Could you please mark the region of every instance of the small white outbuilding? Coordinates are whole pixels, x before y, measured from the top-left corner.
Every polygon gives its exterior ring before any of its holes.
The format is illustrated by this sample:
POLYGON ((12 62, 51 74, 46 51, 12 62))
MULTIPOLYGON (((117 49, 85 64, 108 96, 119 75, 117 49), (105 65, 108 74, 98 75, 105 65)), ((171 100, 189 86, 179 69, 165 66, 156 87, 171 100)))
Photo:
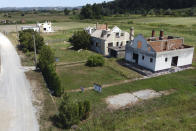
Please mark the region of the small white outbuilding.
POLYGON ((37 32, 39 32, 39 27, 35 26, 23 26, 22 25, 21 30, 29 30, 29 29, 33 30, 37 32))

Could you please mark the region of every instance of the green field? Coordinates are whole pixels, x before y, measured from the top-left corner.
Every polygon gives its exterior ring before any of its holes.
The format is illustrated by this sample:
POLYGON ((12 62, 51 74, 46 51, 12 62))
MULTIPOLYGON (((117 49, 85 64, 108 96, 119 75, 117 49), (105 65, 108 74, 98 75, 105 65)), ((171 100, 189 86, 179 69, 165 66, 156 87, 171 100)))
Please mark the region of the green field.
POLYGON ((94 91, 88 91, 84 93, 70 93, 71 98, 80 100, 83 99, 90 100, 93 107, 92 111, 92 115, 90 119, 86 122, 79 124, 82 130, 96 131, 121 130, 150 130, 148 131, 157 130, 196 130, 196 104, 195 106, 196 98, 196 89, 194 85, 196 84, 196 70, 189 70, 177 73, 144 80, 142 80, 127 84, 123 84, 119 86, 115 86, 108 88, 103 89, 102 93, 97 93, 94 91), (171 89, 175 89, 176 91, 175 93, 168 96, 163 96, 163 97, 145 101, 134 106, 128 109, 115 111, 111 111, 106 108, 106 104, 104 99, 109 96, 127 92, 132 92, 137 91, 143 89, 152 89, 158 91, 166 90, 171 89))
POLYGON ((54 13, 46 12, 38 12, 34 11, 24 12, 16 12, 12 11, 14 12, 0 12, 0 20, 6 20, 13 21, 11 22, 17 21, 18 23, 22 21, 23 21, 25 25, 25 23, 30 23, 43 22, 47 20, 54 22, 70 21, 69 17, 64 15, 64 13, 62 12, 52 12, 54 13), (24 14, 24 16, 21 15, 24 14))
POLYGON ((116 82, 127 79, 125 77, 121 75, 117 72, 109 68, 105 67, 89 67, 82 65, 78 65, 80 66, 66 67, 60 66, 57 68, 57 72, 61 78, 62 84, 65 90, 76 89, 80 88, 81 86, 85 88, 88 87, 92 87, 94 83, 101 84, 109 84, 113 82, 116 82))

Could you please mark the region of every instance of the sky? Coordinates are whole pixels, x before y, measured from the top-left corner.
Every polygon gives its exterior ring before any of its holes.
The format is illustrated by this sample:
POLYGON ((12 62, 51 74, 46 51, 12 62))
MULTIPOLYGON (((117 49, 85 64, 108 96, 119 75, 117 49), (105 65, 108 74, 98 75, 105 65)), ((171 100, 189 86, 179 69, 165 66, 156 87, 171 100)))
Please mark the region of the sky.
POLYGON ((100 3, 104 1, 113 1, 111 0, 0 0, 0 8, 5 7, 50 7, 61 6, 72 7, 86 5, 87 3, 90 4, 96 3, 100 3))

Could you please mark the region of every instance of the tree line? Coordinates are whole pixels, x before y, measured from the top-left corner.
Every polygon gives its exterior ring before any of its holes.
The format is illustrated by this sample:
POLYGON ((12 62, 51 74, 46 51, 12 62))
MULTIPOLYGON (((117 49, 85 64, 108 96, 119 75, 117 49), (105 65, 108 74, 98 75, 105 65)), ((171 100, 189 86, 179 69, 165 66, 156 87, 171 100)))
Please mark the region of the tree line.
POLYGON ((88 4, 81 9, 80 18, 83 19, 99 19, 103 16, 106 16, 114 14, 122 14, 126 13, 139 14, 148 14, 153 9, 155 13, 157 12, 159 13, 161 9, 164 10, 173 9, 177 9, 188 8, 196 6, 196 0, 114 0, 116 1, 108 2, 109 3, 104 2, 100 4, 94 4, 92 5, 88 4))
POLYGON ((17 47, 25 53, 34 51, 34 41, 33 36, 34 34, 35 42, 35 46, 39 55, 37 66, 40 70, 41 71, 49 89, 50 89, 53 94, 54 95, 59 97, 60 96, 63 94, 63 90, 62 88, 60 79, 56 72, 55 59, 54 54, 51 48, 48 46, 44 44, 44 39, 39 33, 34 31, 35 30, 24 30, 19 32, 19 39, 20 45, 17 47))

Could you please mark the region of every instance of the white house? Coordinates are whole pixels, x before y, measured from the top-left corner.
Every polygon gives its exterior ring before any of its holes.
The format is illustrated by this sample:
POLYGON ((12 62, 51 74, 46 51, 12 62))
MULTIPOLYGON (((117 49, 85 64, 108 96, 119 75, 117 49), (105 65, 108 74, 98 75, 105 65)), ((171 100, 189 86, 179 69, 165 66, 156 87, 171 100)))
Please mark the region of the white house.
POLYGON ((47 21, 44 23, 37 23, 36 26, 23 26, 22 25, 21 30, 26 30, 31 29, 37 32, 41 32, 46 33, 54 32, 52 27, 52 23, 47 21))
POLYGON ((96 27, 90 27, 90 26, 83 29, 90 35, 95 31, 96 31, 96 27))
POLYGON ((22 25, 21 30, 26 30, 30 29, 35 31, 38 32, 39 32, 39 27, 35 26, 23 26, 22 25))
POLYGON ((121 30, 121 29, 116 26, 112 29, 110 30, 107 25, 103 26, 103 25, 96 29, 91 35, 93 43, 92 42, 91 49, 97 52, 106 56, 108 56, 110 52, 110 47, 116 47, 125 46, 126 44, 129 40, 129 33, 121 30))
POLYGON ((35 26, 39 27, 40 32, 48 33, 53 32, 54 32, 52 27, 52 23, 48 21, 44 22, 46 23, 37 23, 37 25, 35 26))
POLYGON ((172 67, 184 67, 191 66, 194 52, 194 47, 186 45, 184 45, 184 38, 179 37, 169 36, 164 37, 164 32, 160 30, 160 35, 159 37, 155 37, 155 32, 153 29, 152 33, 152 37, 146 39, 141 35, 139 35, 132 40, 131 41, 131 42, 126 45, 126 50, 125 57, 126 61, 139 65, 154 72, 170 69, 172 67))

